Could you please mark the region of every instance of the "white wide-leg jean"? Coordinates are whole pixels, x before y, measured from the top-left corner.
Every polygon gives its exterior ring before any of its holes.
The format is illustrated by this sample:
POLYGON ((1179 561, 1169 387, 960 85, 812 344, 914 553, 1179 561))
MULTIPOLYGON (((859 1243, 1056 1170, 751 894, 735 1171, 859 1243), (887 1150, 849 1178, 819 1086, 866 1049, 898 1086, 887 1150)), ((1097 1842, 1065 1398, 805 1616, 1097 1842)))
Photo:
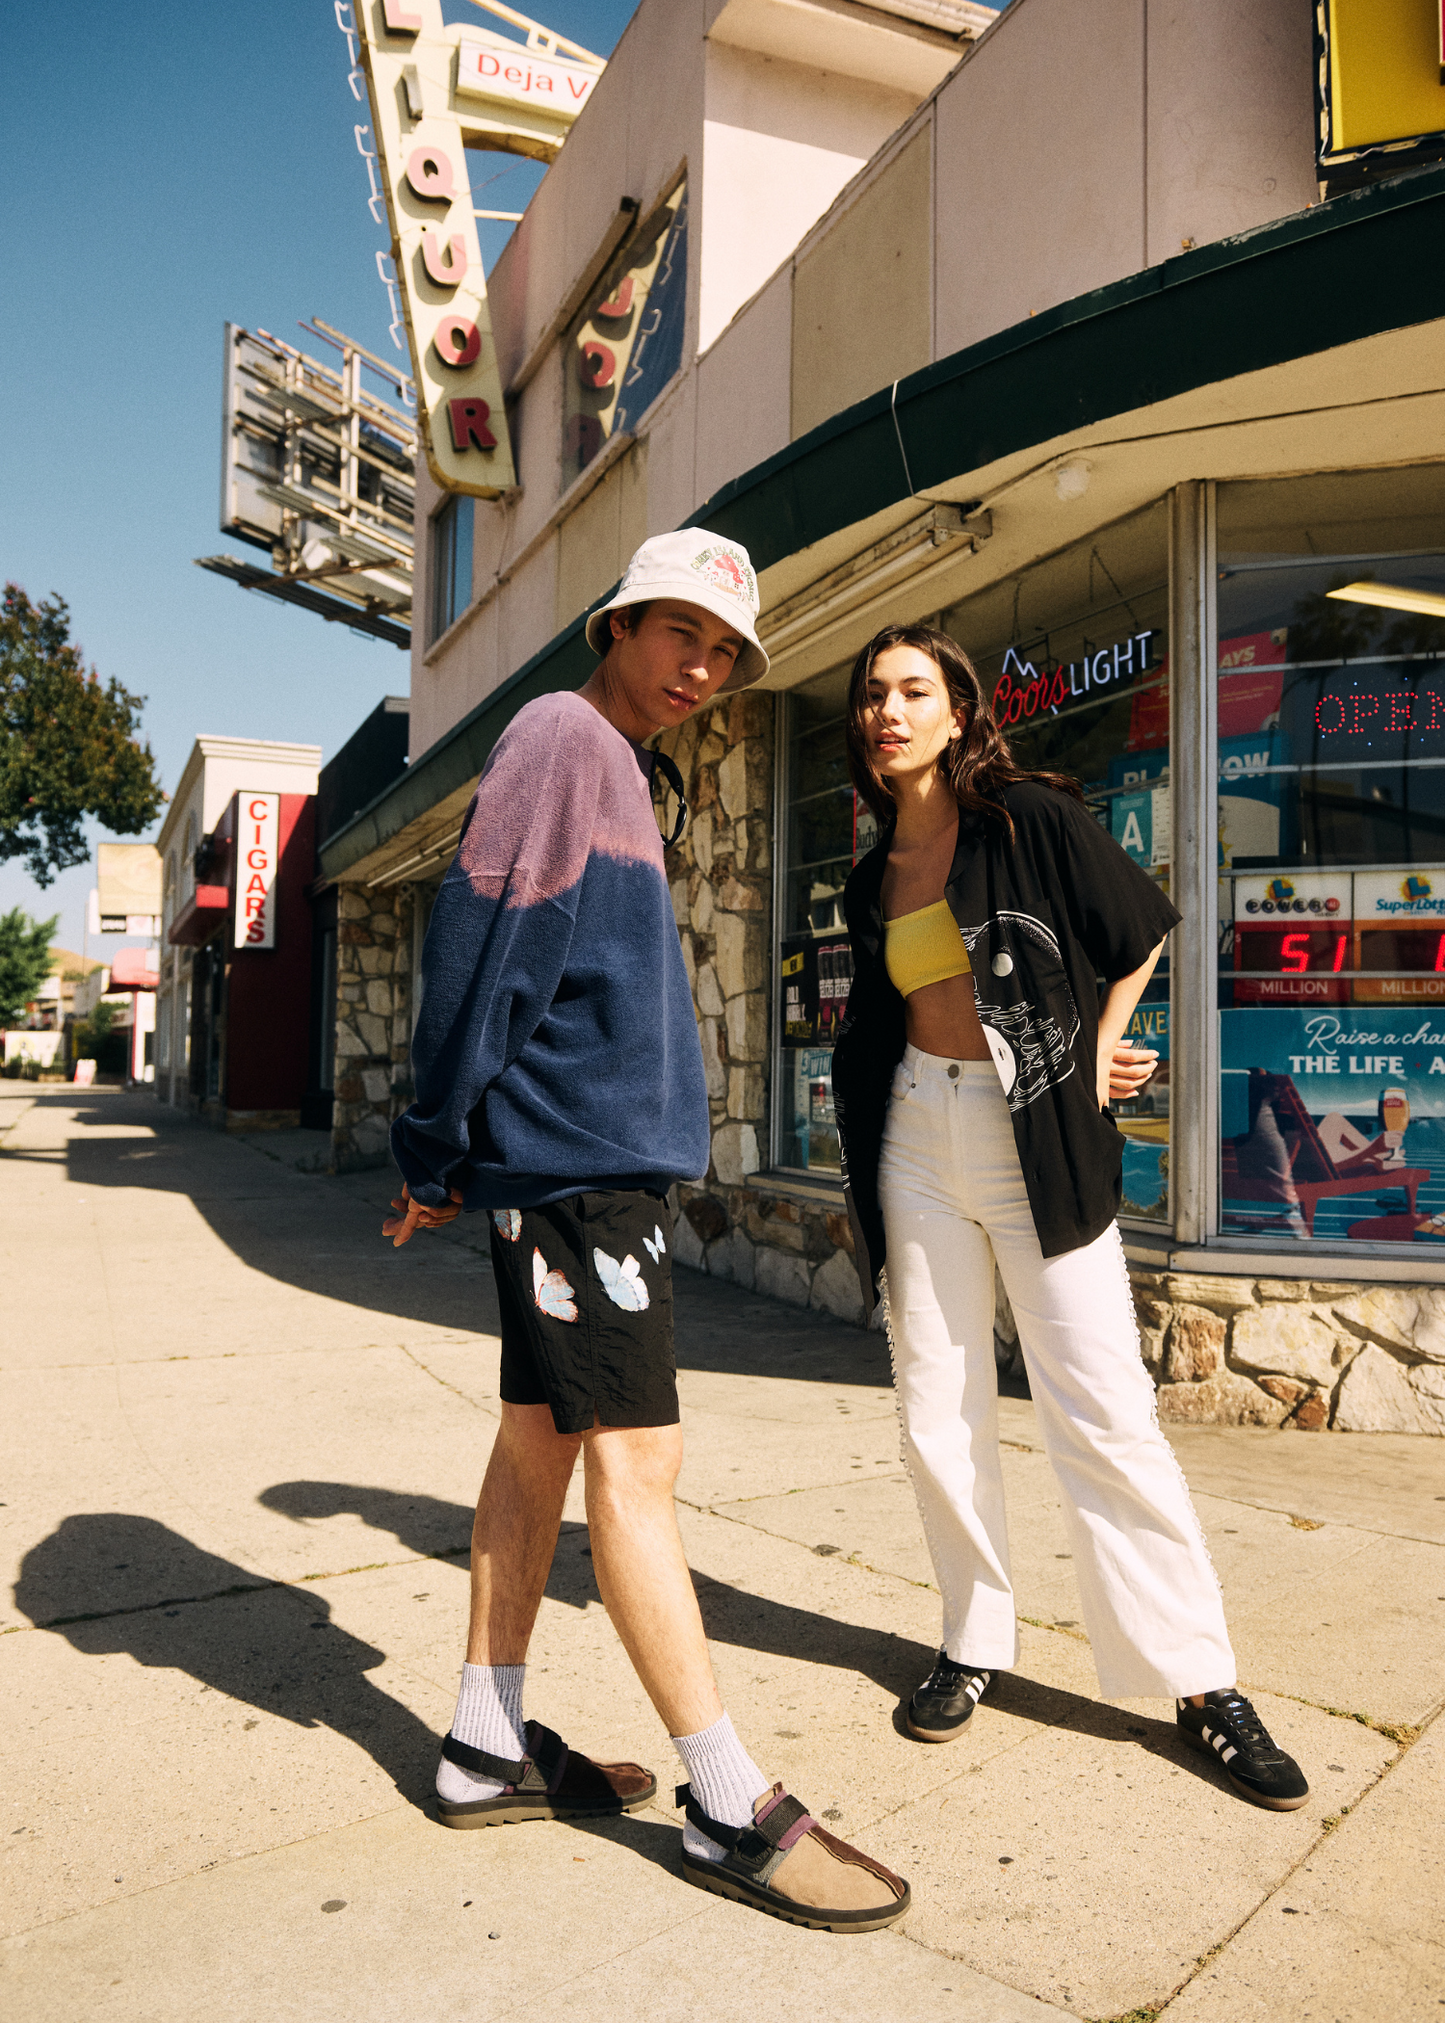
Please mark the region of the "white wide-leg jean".
POLYGON ((1019 1654, 999 1450, 997 1373, 993 1345, 995 1259, 1014 1312, 1043 1443, 1054 1471, 1101 1689, 1105 1697, 1183 1696, 1234 1685, 1236 1672, 1218 1584, 1181 1470, 1157 1422, 1153 1384, 1143 1364, 1118 1226, 1084 1247, 1045 1260, 1034 1228, 1006 1101, 992 1062, 952 1062, 909 1047, 894 1077, 880 1168, 889 1328, 907 1461, 943 1601, 943 1647, 951 1659, 981 1668, 1010 1670, 1019 1654))

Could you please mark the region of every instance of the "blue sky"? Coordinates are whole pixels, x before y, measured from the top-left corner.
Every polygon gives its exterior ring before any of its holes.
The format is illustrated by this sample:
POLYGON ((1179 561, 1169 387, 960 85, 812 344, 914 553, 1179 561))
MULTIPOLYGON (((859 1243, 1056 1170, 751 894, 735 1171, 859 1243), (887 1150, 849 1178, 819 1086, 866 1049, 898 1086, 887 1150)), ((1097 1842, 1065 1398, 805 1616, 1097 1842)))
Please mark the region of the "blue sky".
MULTIPOLYGON (((407 655, 235 587, 194 567, 192 558, 226 549, 261 559, 218 533, 222 329, 226 320, 263 327, 319 353, 295 324, 316 314, 387 356, 389 312, 373 256, 387 241, 367 212, 367 179, 352 130, 370 116, 348 90, 346 48, 330 0, 160 1, 145 9, 73 0, 71 6, 6 9, 6 111, 0 138, 0 187, 12 250, 0 307, 0 382, 6 389, 0 486, 0 571, 36 598, 58 591, 71 604, 73 636, 100 673, 147 697, 143 721, 167 788, 173 787, 197 732, 316 742, 329 757, 382 695, 408 690, 407 655)), ((57 940, 79 950, 90 866, 62 874, 43 892, 14 862, 0 865, 0 908, 62 915, 57 940)), ((632 13, 631 0, 545 0, 546 24, 607 55, 632 13)), ((522 210, 541 169, 500 156, 479 205, 522 210)), ((484 261, 491 266, 509 227, 482 225, 484 261)), ((445 0, 447 19, 491 20, 463 0, 445 0)))

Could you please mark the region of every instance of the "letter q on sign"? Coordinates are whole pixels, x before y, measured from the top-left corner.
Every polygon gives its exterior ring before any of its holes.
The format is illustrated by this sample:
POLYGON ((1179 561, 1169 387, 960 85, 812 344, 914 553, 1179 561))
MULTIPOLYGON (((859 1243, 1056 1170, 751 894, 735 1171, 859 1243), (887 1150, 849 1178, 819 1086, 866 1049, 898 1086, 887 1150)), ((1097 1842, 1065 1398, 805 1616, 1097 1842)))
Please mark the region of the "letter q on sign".
POLYGON ((481 350, 481 334, 475 323, 461 316, 449 315, 440 320, 434 333, 433 344, 443 363, 452 369, 462 369, 476 362, 481 350))
POLYGON ((429 200, 451 202, 457 194, 451 161, 444 151, 431 145, 415 148, 408 159, 405 171, 406 180, 416 195, 429 200))

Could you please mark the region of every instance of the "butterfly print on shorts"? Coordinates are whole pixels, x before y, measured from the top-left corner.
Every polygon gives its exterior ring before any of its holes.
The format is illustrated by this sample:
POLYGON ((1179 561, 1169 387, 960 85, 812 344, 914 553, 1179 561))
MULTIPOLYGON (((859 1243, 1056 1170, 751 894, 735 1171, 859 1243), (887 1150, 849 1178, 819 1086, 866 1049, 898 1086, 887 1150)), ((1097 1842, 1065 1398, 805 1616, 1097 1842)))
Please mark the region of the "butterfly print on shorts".
POLYGON ((620 1263, 599 1248, 594 1248, 593 1255, 596 1268, 608 1298, 618 1307, 629 1312, 646 1311, 650 1304, 648 1288, 640 1277, 640 1267, 636 1258, 630 1254, 620 1263))
POLYGON ((560 1270, 548 1270, 539 1248, 533 1248, 533 1286, 535 1303, 541 1312, 553 1318, 569 1322, 576 1322, 578 1317, 573 1288, 560 1270))

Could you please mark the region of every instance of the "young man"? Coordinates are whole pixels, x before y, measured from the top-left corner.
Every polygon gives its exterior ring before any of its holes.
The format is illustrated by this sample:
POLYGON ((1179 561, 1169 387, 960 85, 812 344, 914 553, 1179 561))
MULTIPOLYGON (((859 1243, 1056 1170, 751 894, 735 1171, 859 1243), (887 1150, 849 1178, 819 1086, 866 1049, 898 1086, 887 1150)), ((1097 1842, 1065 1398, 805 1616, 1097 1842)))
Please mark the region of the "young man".
POLYGON ((682 1458, 671 1317, 671 1218, 665 1195, 675 1179, 701 1177, 709 1161, 709 1117, 698 1037, 652 802, 653 757, 642 740, 767 672, 756 634, 757 580, 741 546, 695 529, 653 538, 635 553, 613 603, 588 619, 587 640, 603 660, 581 691, 540 698, 519 711, 488 759, 430 921, 423 957, 424 993, 413 1049, 417 1099, 391 1134, 405 1187, 385 1230, 397 1245, 467 1209, 488 1211, 501 1314, 501 1421, 478 1503, 472 1544, 470 1629, 458 1705, 436 1780, 439 1817, 454 1828, 621 1813, 651 1801, 655 1777, 637 1764, 595 1764, 522 1715, 526 1653, 557 1541, 565 1493, 580 1451, 595 1579, 614 1625, 686 1768, 683 1875, 700 1886, 814 1928, 866 1931, 891 1923, 909 1907, 907 1883, 828 1833, 750 1759, 721 1705, 676 1521, 672 1491, 682 1458))

